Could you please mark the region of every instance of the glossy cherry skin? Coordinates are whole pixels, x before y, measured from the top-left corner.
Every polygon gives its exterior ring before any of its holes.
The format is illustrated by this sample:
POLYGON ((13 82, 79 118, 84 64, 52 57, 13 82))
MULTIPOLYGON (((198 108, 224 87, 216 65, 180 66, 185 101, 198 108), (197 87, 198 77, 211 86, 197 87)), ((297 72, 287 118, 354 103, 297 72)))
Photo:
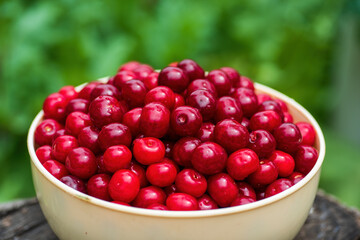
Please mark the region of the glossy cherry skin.
POLYGON ((92 123, 88 114, 81 112, 72 112, 67 116, 65 124, 65 128, 67 132, 76 137, 77 137, 81 130, 86 127, 92 125, 92 123))
POLYGON ((69 101, 76 98, 78 94, 74 86, 64 86, 57 92, 64 96, 67 100, 68 101, 69 101))
POLYGON ((275 101, 273 100, 267 100, 259 104, 258 112, 263 111, 271 110, 277 112, 281 118, 282 120, 283 118, 283 112, 280 105, 275 101))
POLYGON ((254 188, 258 188, 269 184, 276 180, 278 176, 278 173, 276 167, 273 162, 266 160, 262 160, 264 161, 260 161, 260 165, 257 170, 253 173, 249 175, 248 180, 248 181, 254 188))
POLYGON ((174 109, 172 113, 171 112, 170 122, 171 128, 175 133, 176 134, 180 136, 195 136, 201 126, 202 122, 202 117, 198 109, 188 106, 181 106, 175 109, 174 109))
POLYGON ((110 84, 99 83, 94 89, 93 89, 90 95, 90 100, 92 101, 96 98, 100 96, 110 96, 115 98, 119 100, 121 95, 121 94, 118 89, 114 86, 110 84))
POLYGON ((293 184, 294 185, 303 179, 306 176, 303 174, 298 172, 294 172, 289 176, 288 177, 288 178, 293 184))
POLYGON ((283 122, 286 123, 293 123, 293 119, 292 115, 288 112, 284 112, 283 114, 284 114, 283 122))
POLYGON ((89 104, 90 104, 88 100, 79 98, 77 98, 69 101, 66 107, 66 111, 65 109, 67 115, 73 112, 79 112, 88 113, 89 104))
POLYGON ((295 166, 295 162, 293 158, 290 154, 280 151, 281 150, 277 150, 272 153, 272 155, 267 159, 274 163, 278 171, 279 177, 287 177, 291 174, 293 173, 295 166))
POLYGON ((199 146, 201 142, 199 139, 192 137, 185 137, 180 139, 175 143, 175 144, 172 150, 173 160, 178 164, 181 166, 187 167, 191 167, 192 165, 191 160, 193 153, 198 146, 199 146))
POLYGON ((177 174, 177 170, 174 164, 172 164, 166 161, 162 161, 164 162, 150 164, 146 171, 146 176, 148 180, 152 185, 160 187, 164 187, 169 186, 174 183, 177 174))
POLYGON ((218 206, 216 202, 210 196, 206 194, 205 194, 196 200, 198 200, 198 209, 201 210, 205 210, 218 209, 218 206))
POLYGON ((138 193, 140 189, 140 183, 139 179, 135 173, 129 170, 125 169, 121 169, 114 173, 110 180, 108 187, 109 193, 111 197, 113 200, 122 202, 129 203, 134 200, 138 193))
POLYGON ((257 94, 257 96, 259 105, 266 101, 271 100, 272 100, 271 96, 267 95, 269 94, 262 93, 261 93, 257 94))
POLYGON ((226 73, 220 70, 213 70, 208 73, 207 78, 215 87, 217 92, 217 95, 220 97, 229 94, 231 87, 231 82, 226 73))
POLYGON ((289 123, 284 123, 274 130, 274 136, 277 143, 277 149, 290 153, 295 152, 301 143, 302 139, 301 133, 297 126, 295 124, 289 123))
POLYGON ((86 84, 78 94, 78 99, 84 99, 90 101, 90 96, 92 91, 96 86, 100 84, 100 82, 91 82, 87 84, 86 84))
POLYGON ((133 145, 133 153, 136 160, 140 163, 144 165, 148 165, 162 161, 165 155, 165 147, 162 141, 156 138, 150 137, 145 137, 143 138, 139 138, 134 140, 133 145))
POLYGON ((215 142, 216 142, 226 149, 228 153, 231 153, 239 149, 244 148, 247 146, 249 140, 249 134, 247 129, 242 125, 236 121, 234 120, 228 119, 224 119, 216 124, 214 132, 214 136, 215 142))
POLYGON ((181 68, 188 77, 190 81, 197 79, 205 78, 204 77, 204 70, 194 61, 190 59, 184 59, 177 64, 177 67, 181 68))
POLYGON ((241 122, 240 123, 245 127, 249 130, 247 131, 251 131, 250 126, 250 120, 248 118, 244 117, 243 117, 241 122))
POLYGON ((293 183, 289 180, 285 178, 281 178, 279 179, 278 179, 273 182, 268 186, 267 187, 265 191, 265 197, 269 197, 277 194, 293 186, 293 183))
POLYGON ((118 170, 123 169, 128 167, 130 163, 132 158, 132 154, 130 150, 124 145, 115 145, 106 149, 103 156, 103 163, 106 170, 113 173, 117 171, 118 170))
POLYGON ((208 121, 212 119, 215 113, 216 107, 216 99, 214 95, 210 92, 206 90, 196 90, 189 95, 186 100, 187 105, 198 109, 202 115, 203 121, 208 121))
POLYGON ((140 119, 142 111, 142 108, 135 108, 129 111, 124 114, 122 120, 122 124, 128 126, 132 134, 132 136, 133 138, 137 136, 140 132, 140 128, 139 130, 140 124, 140 119))
POLYGON ((55 134, 59 130, 64 128, 62 125, 55 120, 51 119, 45 119, 37 126, 35 130, 34 137, 35 143, 41 146, 44 145, 51 145, 55 134))
POLYGON ((132 71, 141 65, 142 64, 136 61, 130 61, 124 64, 119 67, 118 72, 123 71, 132 71))
POLYGON ((47 145, 44 145, 36 149, 36 155, 42 165, 45 161, 53 159, 52 154, 52 150, 51 146, 47 145))
POLYGON ((188 96, 195 91, 200 90, 205 90, 211 93, 216 97, 217 95, 216 89, 214 85, 209 81, 206 79, 197 79, 193 81, 192 81, 187 88, 187 94, 188 96))
POLYGON ((57 138, 56 138, 52 145, 52 156, 57 160, 63 163, 64 163, 67 156, 70 151, 74 148, 80 147, 79 146, 77 139, 75 137, 68 135, 64 135, 57 138))
POLYGON ((294 158, 295 160, 295 167, 296 171, 297 171, 306 175, 306 174, 310 172, 314 165, 315 165, 318 158, 318 151, 314 148, 310 146, 305 145, 301 145, 296 153, 294 158))
POLYGON ((199 171, 201 173, 206 175, 210 175, 218 173, 222 171, 226 167, 227 154, 224 148, 222 148, 219 144, 212 142, 206 142, 200 144, 195 150, 192 155, 191 162, 195 170, 199 171))
POLYGON ((132 202, 132 206, 143 208, 147 208, 149 206, 153 204, 165 204, 166 196, 165 192, 160 188, 155 186, 147 186, 149 187, 141 188, 140 190, 136 197, 132 202))
POLYGON ((208 192, 210 195, 214 200, 220 207, 228 207, 234 200, 237 197, 238 193, 238 189, 235 182, 233 178, 231 178, 228 174, 224 173, 219 173, 214 175, 213 175, 208 178, 208 192))
POLYGON ((238 195, 233 201, 230 206, 232 207, 237 206, 243 205, 257 201, 254 199, 249 197, 238 195))
POLYGON ((148 209, 157 210, 170 210, 167 208, 168 207, 162 204, 155 203, 150 205, 146 208, 148 209))
POLYGON ((86 126, 88 127, 84 127, 79 133, 77 137, 79 145, 83 147, 89 148, 94 154, 96 154, 100 153, 101 150, 99 145, 97 141, 98 139, 99 131, 96 127, 92 126, 86 126))
POLYGON ((44 117, 47 119, 49 118, 59 121, 57 122, 61 122, 65 119, 66 113, 65 111, 68 101, 62 94, 58 93, 53 93, 48 96, 45 100, 43 104, 44 117))
POLYGON ((123 114, 125 113, 124 108, 121 104, 116 98, 109 96, 100 96, 98 97, 92 101, 89 107, 89 113, 91 120, 96 127, 100 128, 108 124, 115 122, 121 122, 123 114))
POLYGON ((180 106, 184 106, 185 105, 185 101, 183 96, 177 93, 174 93, 174 104, 173 109, 174 109, 180 106))
POLYGON ((88 149, 83 147, 79 147, 71 150, 67 156, 65 161, 65 165, 69 172, 73 175, 82 179, 87 179, 94 175, 97 171, 97 163, 95 155, 88 149))
POLYGON ((184 91, 188 85, 189 81, 189 79, 185 72, 180 68, 176 67, 166 67, 161 70, 161 71, 158 77, 158 81, 159 85, 167 86, 175 92, 180 93, 184 91))
POLYGON ((282 122, 282 120, 279 114, 274 111, 270 110, 265 110, 267 111, 260 111, 256 113, 251 117, 250 122, 250 127, 252 130, 256 130, 260 129, 270 131, 268 132, 273 132, 273 130, 279 126, 282 122))
POLYGON ((98 174, 94 175, 88 180, 87 185, 87 193, 91 196, 104 200, 109 201, 111 200, 108 190, 108 186, 111 178, 109 175, 105 174, 98 174))
POLYGON ((170 111, 163 105, 159 103, 150 103, 146 105, 145 105, 142 111, 142 113, 140 119, 140 131, 146 136, 160 138, 164 136, 167 132, 169 128, 170 120, 170 111))
POLYGON ((130 170, 135 173, 138 177, 140 182, 140 187, 143 188, 149 185, 149 183, 146 177, 146 172, 144 167, 134 161, 131 161, 130 164, 129 170, 130 170))
POLYGON ((253 81, 247 77, 243 76, 240 76, 239 81, 234 83, 233 82, 233 87, 238 88, 247 88, 254 91, 255 90, 253 81))
POLYGON ((231 83, 231 85, 233 85, 238 82, 240 78, 240 74, 234 69, 230 67, 223 67, 219 69, 224 72, 225 72, 225 73, 229 79, 231 83))
POLYGON ((280 99, 273 99, 280 107, 283 113, 287 112, 288 110, 287 104, 282 100, 280 99))
POLYGON ((113 84, 117 89, 121 90, 122 87, 124 83, 131 80, 136 79, 136 75, 131 71, 125 70, 123 70, 119 72, 113 77, 113 84))
POLYGON ((169 210, 180 211, 185 211, 198 210, 198 204, 197 199, 190 195, 185 193, 174 193, 169 196, 166 201, 166 206, 167 206, 169 210))
POLYGON ((147 93, 147 90, 143 82, 139 80, 134 79, 126 82, 122 85, 122 89, 121 91, 122 97, 126 102, 130 109, 138 107, 142 107, 144 105, 145 97, 147 93))
POLYGON ((249 118, 255 113, 257 112, 258 106, 258 102, 257 97, 254 91, 250 89, 241 87, 242 88, 237 88, 233 94, 231 96, 237 100, 239 102, 243 112, 244 116, 248 117, 249 118))
POLYGON ((250 133, 249 138, 249 142, 248 147, 254 151, 255 151, 257 155, 261 158, 265 158, 270 156, 272 154, 276 147, 276 143, 275 139, 271 133, 265 130, 255 130, 250 133))
POLYGON ((111 124, 104 126, 99 133, 98 139, 98 143, 101 149, 104 151, 111 146, 116 145, 124 145, 128 147, 130 147, 130 146, 132 139, 131 133, 129 128, 126 126, 122 124, 118 123, 111 123, 111 124))
POLYGON ((59 179, 60 179, 65 176, 69 174, 68 170, 66 169, 65 165, 55 160, 47 160, 47 161, 43 163, 44 168, 52 175, 56 178, 59 179))
POLYGON ((231 97, 226 96, 219 99, 218 100, 216 106, 215 114, 214 119, 215 117, 215 122, 218 122, 225 119, 232 119, 241 122, 243 115, 241 108, 238 104, 238 103, 235 99, 231 97))
POLYGON ((86 193, 86 186, 83 180, 77 177, 70 175, 66 175, 68 176, 64 176, 59 180, 62 182, 66 185, 80 192, 86 193))
POLYGON ((256 193, 253 187, 249 184, 245 182, 241 181, 242 182, 236 182, 237 187, 238 187, 240 197, 241 196, 243 196, 251 198, 255 200, 256 200, 256 193))
POLYGON ((140 65, 136 67, 131 71, 136 75, 136 79, 138 79, 142 81, 148 77, 154 70, 152 67, 146 64, 140 64, 140 65))
POLYGON ((175 184, 171 184, 173 185, 168 186, 164 188, 163 188, 167 196, 167 197, 174 193, 178 192, 175 184))
POLYGON ((173 91, 169 88, 165 86, 159 86, 150 90, 146 95, 145 100, 145 104, 151 103, 152 102, 156 102, 161 103, 170 110, 172 109, 175 103, 175 95, 173 91))
POLYGON ((241 149, 231 154, 227 160, 226 165, 227 172, 228 172, 230 176, 236 180, 243 180, 258 169, 259 165, 259 159, 255 152, 250 149, 241 149))
POLYGON ((195 197, 199 197, 203 195, 206 191, 207 187, 207 182, 204 176, 198 172, 192 169, 184 169, 178 173, 175 180, 175 184, 178 191, 181 192, 189 194, 195 197))
POLYGON ((145 87, 149 90, 150 90, 158 86, 158 79, 159 73, 157 72, 153 72, 149 74, 143 81, 145 85, 145 87))
POLYGON ((306 145, 313 146, 315 141, 316 135, 314 127, 310 124, 306 122, 299 122, 295 124, 299 129, 301 133, 302 137, 302 141, 301 144, 306 145))
POLYGON ((210 122, 206 122, 202 124, 196 136, 201 142, 214 141, 214 137, 215 125, 210 122))

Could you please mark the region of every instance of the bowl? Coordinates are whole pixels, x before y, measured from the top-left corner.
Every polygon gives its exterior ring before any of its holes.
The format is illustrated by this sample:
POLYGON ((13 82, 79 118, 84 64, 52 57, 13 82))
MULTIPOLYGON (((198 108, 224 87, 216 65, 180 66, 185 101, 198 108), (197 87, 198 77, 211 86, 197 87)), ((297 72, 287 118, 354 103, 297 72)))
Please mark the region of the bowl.
MULTIPOLYGON (((202 211, 165 211, 144 209, 115 204, 95 198, 77 191, 65 185, 50 174, 42 165, 35 154, 34 139, 34 131, 43 118, 43 111, 36 116, 30 127, 27 141, 31 162, 32 175, 37 197, 44 214, 55 234, 61 239, 189 239, 266 239, 293 239, 301 228, 307 217, 317 192, 321 168, 325 153, 325 143, 323 134, 318 124, 309 112, 294 100, 277 91, 255 82, 256 93, 265 93, 286 102, 295 122, 302 121, 311 123, 317 132, 315 146, 319 153, 318 159, 312 170, 299 182, 290 188, 278 194, 256 202, 244 205, 219 209, 202 211)), ((108 79, 104 78, 99 80, 104 82, 108 79)))

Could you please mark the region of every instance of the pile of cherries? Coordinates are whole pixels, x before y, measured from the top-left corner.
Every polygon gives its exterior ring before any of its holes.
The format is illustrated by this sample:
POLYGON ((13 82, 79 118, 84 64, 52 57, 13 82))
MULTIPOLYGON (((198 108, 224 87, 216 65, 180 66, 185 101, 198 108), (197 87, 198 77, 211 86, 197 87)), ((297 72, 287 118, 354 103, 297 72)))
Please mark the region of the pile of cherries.
POLYGON ((35 130, 36 155, 46 170, 66 185, 94 197, 119 204, 143 208, 162 210, 206 210, 246 204, 272 196, 289 188, 301 180, 312 168, 318 159, 318 151, 313 147, 316 136, 315 130, 309 123, 301 122, 293 123, 293 118, 283 101, 262 93, 256 95, 253 82, 230 67, 224 67, 206 73, 194 60, 186 59, 172 64, 156 72, 151 66, 137 62, 129 62, 121 66, 115 76, 109 78, 106 83, 96 82, 87 83, 79 92, 73 86, 66 86, 46 98, 43 105, 44 119, 35 130))

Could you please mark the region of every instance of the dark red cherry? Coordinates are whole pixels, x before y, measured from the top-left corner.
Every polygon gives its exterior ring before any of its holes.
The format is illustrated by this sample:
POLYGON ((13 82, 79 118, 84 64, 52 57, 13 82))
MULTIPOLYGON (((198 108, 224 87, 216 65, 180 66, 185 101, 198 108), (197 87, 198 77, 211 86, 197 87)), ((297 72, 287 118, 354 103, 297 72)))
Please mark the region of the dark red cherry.
POLYGON ((189 81, 189 79, 185 72, 180 68, 176 67, 166 67, 161 70, 161 71, 158 77, 158 81, 159 85, 167 86, 175 92, 180 93, 184 91, 188 85, 189 81))
POLYGON ((216 124, 214 132, 214 137, 215 141, 223 147, 230 153, 242 148, 245 148, 248 144, 249 138, 249 134, 247 129, 242 125, 236 121, 234 120, 228 119, 224 119, 216 124))

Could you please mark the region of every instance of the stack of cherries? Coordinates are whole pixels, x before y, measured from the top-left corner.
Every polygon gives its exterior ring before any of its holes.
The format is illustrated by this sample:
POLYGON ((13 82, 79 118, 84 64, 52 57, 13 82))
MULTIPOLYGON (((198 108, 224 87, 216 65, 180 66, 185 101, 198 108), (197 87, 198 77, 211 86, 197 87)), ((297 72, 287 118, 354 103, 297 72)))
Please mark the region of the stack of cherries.
POLYGON ((137 62, 129 62, 121 66, 115 76, 109 78, 106 83, 90 82, 79 91, 71 86, 66 86, 46 98, 43 105, 44 119, 35 130, 36 155, 46 170, 66 185, 94 197, 119 204, 143 208, 162 210, 206 210, 247 204, 272 196, 289 188, 301 180, 312 168, 318 159, 318 151, 313 147, 316 136, 315 130, 309 123, 303 122, 294 123, 285 103, 266 94, 255 94, 253 81, 229 67, 223 67, 206 73, 194 60, 187 59, 172 64, 156 72, 151 66, 137 62))

